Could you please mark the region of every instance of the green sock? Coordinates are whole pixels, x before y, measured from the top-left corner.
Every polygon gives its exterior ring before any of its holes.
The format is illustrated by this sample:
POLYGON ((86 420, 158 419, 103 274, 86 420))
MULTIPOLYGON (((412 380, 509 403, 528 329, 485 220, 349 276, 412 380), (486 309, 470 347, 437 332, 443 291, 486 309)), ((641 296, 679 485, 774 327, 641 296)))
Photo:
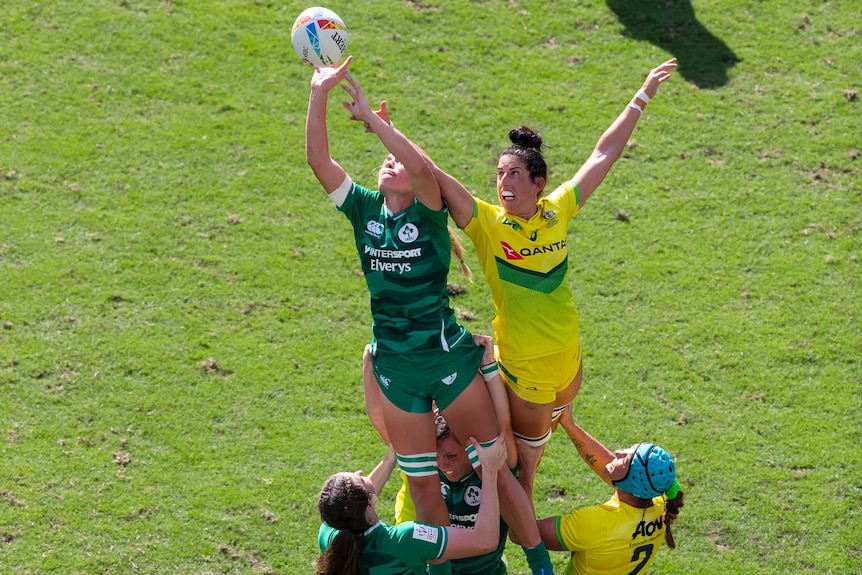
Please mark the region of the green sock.
POLYGON ((547 548, 543 542, 541 542, 536 546, 531 548, 523 547, 529 567, 534 572, 542 572, 542 570, 547 570, 546 573, 552 573, 552 566, 547 548))

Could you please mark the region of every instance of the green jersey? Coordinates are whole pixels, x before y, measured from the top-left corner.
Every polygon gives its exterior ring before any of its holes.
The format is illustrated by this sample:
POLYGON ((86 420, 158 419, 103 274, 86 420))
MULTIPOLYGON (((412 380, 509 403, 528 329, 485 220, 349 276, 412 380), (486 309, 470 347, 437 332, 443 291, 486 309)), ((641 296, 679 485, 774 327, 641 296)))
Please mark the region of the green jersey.
POLYGON ((469 335, 457 322, 448 297, 447 279, 451 260, 451 242, 447 226, 448 210, 432 211, 416 199, 408 208, 394 215, 384 206, 383 195, 353 183, 345 199, 337 207, 352 222, 357 250, 370 294, 374 337, 377 350, 402 354, 407 352, 440 350, 449 351, 469 335))
MULTIPOLYGON (((364 532, 362 547, 362 564, 369 575, 425 575, 427 561, 438 559, 445 551, 448 540, 446 528, 417 522, 407 522, 394 526, 389 526, 379 521, 364 532)), ((323 522, 319 530, 318 541, 321 551, 325 551, 339 532, 323 522)))
MULTIPOLYGON (((447 507, 451 526, 469 529, 474 529, 481 497, 482 480, 474 469, 460 480, 453 482, 446 478, 445 473, 438 469, 441 486, 441 494, 447 507)), ((500 523, 500 542, 496 550, 480 556, 449 560, 453 575, 506 575, 507 568, 503 558, 509 528, 501 518, 500 523)), ((395 515, 397 524, 415 520, 415 507, 410 495, 406 476, 401 472, 402 485, 396 497, 395 515)), ((511 471, 517 476, 517 468, 511 471)))
MULTIPOLYGON (((451 526, 470 529, 474 528, 481 498, 481 492, 482 480, 474 470, 458 482, 451 482, 446 478, 444 473, 440 472, 441 490, 449 512, 451 526)), ((500 524, 500 542, 496 550, 490 553, 473 557, 451 560, 452 575, 503 575, 507 574, 507 567, 502 558, 506 543, 508 531, 507 525, 501 519, 500 524)))

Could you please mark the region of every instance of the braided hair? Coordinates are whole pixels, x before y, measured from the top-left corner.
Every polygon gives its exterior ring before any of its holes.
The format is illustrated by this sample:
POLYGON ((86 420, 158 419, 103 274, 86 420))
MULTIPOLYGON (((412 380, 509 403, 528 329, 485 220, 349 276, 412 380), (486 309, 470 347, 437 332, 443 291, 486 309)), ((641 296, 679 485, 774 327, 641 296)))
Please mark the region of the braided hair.
POLYGON ((329 478, 320 492, 318 508, 322 520, 339 532, 316 562, 316 575, 365 575, 365 570, 362 565, 362 555, 364 534, 369 526, 365 511, 372 502, 372 495, 367 492, 364 486, 354 481, 350 473, 338 473, 329 478))
POLYGON ((448 229, 451 245, 451 253, 460 264, 462 272, 468 281, 472 281, 472 272, 468 265, 464 261, 464 248, 451 226, 448 229))
POLYGON ((676 547, 675 541, 670 527, 677 517, 681 508, 684 506, 684 492, 681 489, 673 499, 668 499, 665 503, 665 510, 663 516, 663 520, 666 524, 665 539, 667 544, 670 549, 675 549, 676 547))

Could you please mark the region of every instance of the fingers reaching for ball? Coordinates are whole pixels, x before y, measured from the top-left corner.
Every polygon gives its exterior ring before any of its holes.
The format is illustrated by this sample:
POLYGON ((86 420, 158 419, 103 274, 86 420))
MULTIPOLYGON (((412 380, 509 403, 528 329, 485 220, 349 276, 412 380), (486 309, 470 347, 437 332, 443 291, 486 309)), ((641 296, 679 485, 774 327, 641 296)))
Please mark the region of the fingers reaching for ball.
POLYGON ((346 77, 350 77, 348 70, 353 58, 352 56, 348 56, 339 66, 333 67, 325 67, 315 68, 311 82, 312 91, 318 89, 328 92, 337 85, 343 81, 346 77))
POLYGON ((350 119, 363 122, 366 127, 366 131, 371 131, 371 127, 370 123, 375 114, 371 109, 359 82, 353 75, 346 74, 344 78, 348 82, 341 84, 342 88, 348 93, 352 100, 343 102, 343 106, 351 113, 350 119))

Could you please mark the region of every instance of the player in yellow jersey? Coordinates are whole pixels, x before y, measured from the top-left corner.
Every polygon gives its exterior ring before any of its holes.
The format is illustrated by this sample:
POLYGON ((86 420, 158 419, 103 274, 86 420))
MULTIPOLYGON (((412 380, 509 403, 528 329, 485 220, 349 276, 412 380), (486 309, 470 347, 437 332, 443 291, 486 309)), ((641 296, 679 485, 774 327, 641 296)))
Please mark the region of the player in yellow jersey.
POLYGON ((525 127, 516 128, 508 133, 512 144, 498 156, 496 167, 498 206, 476 198, 458 181, 435 166, 426 153, 426 160, 435 172, 452 219, 473 241, 486 281, 491 289, 497 314, 493 322, 498 350, 498 363, 508 389, 512 427, 518 443, 520 480, 531 500, 533 479, 556 413, 573 400, 581 385, 582 369, 578 317, 566 279, 568 255, 566 234, 568 221, 575 216, 621 155, 644 109, 676 66, 676 59, 671 59, 651 70, 643 84, 621 113, 600 138, 591 155, 572 178, 546 195, 547 167, 541 152, 543 141, 538 133, 525 127))
POLYGON ((676 479, 675 463, 664 449, 651 443, 641 443, 613 453, 574 422, 570 405, 563 410, 560 422, 582 458, 600 478, 615 489, 613 497, 605 503, 576 510, 564 515, 545 518, 539 521, 539 528, 546 546, 549 550, 562 550, 571 552, 571 558, 564 575, 626 575, 641 573, 652 564, 664 541, 673 549, 675 544, 670 528, 683 504, 684 495, 676 479))

